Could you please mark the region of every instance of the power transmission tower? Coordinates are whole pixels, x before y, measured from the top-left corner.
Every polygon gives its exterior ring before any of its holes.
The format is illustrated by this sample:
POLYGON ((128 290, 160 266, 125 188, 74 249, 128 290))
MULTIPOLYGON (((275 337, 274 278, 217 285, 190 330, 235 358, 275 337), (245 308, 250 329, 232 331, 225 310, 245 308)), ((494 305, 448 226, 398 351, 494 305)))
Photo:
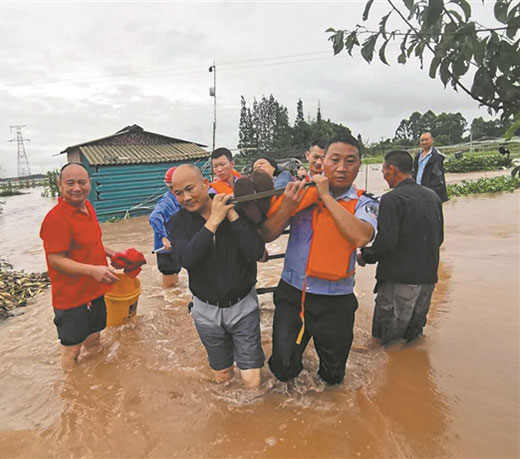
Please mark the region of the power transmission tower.
POLYGON ((27 125, 11 125, 10 129, 12 133, 14 127, 16 130, 16 139, 11 139, 10 142, 16 141, 18 149, 17 154, 17 173, 18 177, 28 176, 31 175, 30 168, 25 149, 24 141, 30 141, 30 139, 24 139, 21 129, 27 125))

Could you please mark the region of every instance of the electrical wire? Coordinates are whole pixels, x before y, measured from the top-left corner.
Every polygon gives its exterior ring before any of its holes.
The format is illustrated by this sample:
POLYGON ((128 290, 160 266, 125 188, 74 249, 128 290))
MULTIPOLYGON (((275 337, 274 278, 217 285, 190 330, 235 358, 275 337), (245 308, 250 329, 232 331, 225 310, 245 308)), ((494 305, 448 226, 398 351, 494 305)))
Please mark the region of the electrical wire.
MULTIPOLYGON (((201 75, 207 72, 208 66, 204 65, 195 65, 197 66, 177 67, 158 69, 153 69, 138 71, 86 77, 60 79, 47 81, 10 84, 5 85, 11 88, 15 87, 36 86, 44 86, 56 84, 81 83, 93 84, 102 83, 111 83, 119 80, 120 77, 130 77, 134 75, 143 75, 135 78, 125 78, 124 81, 131 81, 169 77, 201 75)), ((330 56, 331 52, 311 52, 288 55, 242 60, 218 63, 217 68, 220 71, 240 70, 250 68, 306 62, 317 60, 331 59, 335 56, 330 56), (319 56, 314 58, 302 59, 294 59, 302 56, 319 56), (327 55, 330 57, 318 57, 327 55)))

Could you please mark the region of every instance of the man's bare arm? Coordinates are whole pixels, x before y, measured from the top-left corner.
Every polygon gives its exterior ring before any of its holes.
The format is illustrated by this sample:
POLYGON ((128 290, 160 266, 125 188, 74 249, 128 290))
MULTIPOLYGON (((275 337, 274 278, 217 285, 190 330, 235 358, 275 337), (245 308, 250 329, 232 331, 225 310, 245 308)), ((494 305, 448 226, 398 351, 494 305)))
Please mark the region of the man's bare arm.
POLYGON ((71 259, 66 256, 66 253, 54 253, 48 255, 49 262, 50 266, 58 271, 73 275, 87 275, 99 282, 109 284, 117 282, 118 280, 117 276, 106 266, 102 265, 92 265, 78 262, 71 259))
POLYGON ((279 210, 271 216, 264 222, 259 231, 262 237, 265 242, 270 242, 278 238, 282 234, 283 230, 287 225, 292 213, 295 211, 303 196, 303 191, 305 182, 301 181, 296 182, 289 182, 286 187, 283 195, 283 199, 279 210))

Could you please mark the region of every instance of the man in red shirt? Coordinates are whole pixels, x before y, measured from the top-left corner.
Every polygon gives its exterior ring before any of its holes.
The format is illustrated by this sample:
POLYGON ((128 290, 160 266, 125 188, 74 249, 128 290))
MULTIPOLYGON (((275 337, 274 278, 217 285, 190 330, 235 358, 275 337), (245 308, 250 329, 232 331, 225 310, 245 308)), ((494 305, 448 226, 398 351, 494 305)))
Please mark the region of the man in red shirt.
POLYGON ((54 321, 62 347, 62 363, 65 368, 70 368, 76 363, 82 349, 86 351, 96 351, 100 346, 100 331, 106 327, 106 310, 104 295, 118 279, 108 266, 106 256, 111 257, 115 252, 104 246, 101 239, 102 233, 93 207, 87 199, 91 189, 90 179, 86 168, 78 163, 68 163, 61 169, 58 182, 61 194, 57 204, 48 212, 41 226, 40 236, 43 241, 51 284, 52 299, 55 315, 54 321))

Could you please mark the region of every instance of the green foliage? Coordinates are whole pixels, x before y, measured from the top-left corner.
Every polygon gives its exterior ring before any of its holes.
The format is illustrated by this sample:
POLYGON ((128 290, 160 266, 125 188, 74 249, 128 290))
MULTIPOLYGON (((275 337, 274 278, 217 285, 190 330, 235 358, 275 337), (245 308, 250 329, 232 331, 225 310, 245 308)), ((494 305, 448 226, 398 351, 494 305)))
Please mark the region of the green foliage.
POLYGON ((515 119, 511 125, 507 130, 505 134, 505 138, 506 140, 510 140, 520 129, 520 113, 517 113, 515 119))
POLYGON ((293 128, 292 129, 292 145, 296 145, 303 146, 309 145, 312 140, 312 135, 311 126, 305 121, 304 114, 303 103, 300 98, 297 103, 297 113, 293 128))
POLYGON ((241 95, 241 106, 239 126, 239 140, 238 147, 244 151, 255 148, 254 141, 254 132, 252 124, 252 119, 251 110, 247 108, 245 98, 241 95))
MULTIPOLYGON (((423 67, 425 58, 432 57, 428 70, 430 78, 435 79, 438 75, 445 87, 449 84, 456 90, 461 89, 482 105, 487 106, 491 112, 500 114, 503 120, 510 119, 520 112, 520 41, 517 37, 520 24, 520 3, 516 0, 496 0, 494 8, 495 19, 502 25, 498 29, 483 26, 471 19, 471 3, 467 0, 403 0, 398 9, 392 0, 386 0, 391 8, 380 18, 378 30, 370 31, 358 24, 354 30, 327 29, 335 55, 344 49, 351 56, 354 49, 359 46, 362 57, 370 64, 376 53, 384 64, 388 64, 385 53, 387 44, 391 41, 399 41, 401 52, 397 58, 397 63, 404 64, 410 59, 418 59, 423 67), (392 16, 405 24, 405 31, 387 30, 387 21, 392 16), (460 81, 467 74, 471 75, 476 68, 470 89, 460 81)), ((368 20, 373 0, 368 0, 363 15, 363 21, 368 20)))
POLYGON ((238 147, 246 154, 253 151, 257 155, 273 154, 276 149, 284 150, 290 146, 291 142, 291 129, 289 125, 288 114, 288 110, 271 95, 268 99, 264 95, 259 103, 254 99, 252 111, 247 107, 245 100, 242 95, 241 102, 241 110, 239 130, 239 143, 238 147))
POLYGON ((416 112, 412 113, 409 119, 403 119, 400 123, 395 133, 394 141, 409 143, 411 145, 416 144, 421 134, 425 132, 431 132, 436 141, 439 145, 458 143, 462 141, 464 132, 466 130, 467 122, 461 113, 441 113, 437 115, 430 110, 423 114, 416 112))
POLYGON ((484 171, 497 170, 501 168, 510 167, 512 160, 501 155, 489 155, 487 156, 467 156, 456 160, 454 157, 449 157, 444 164, 446 172, 462 173, 465 172, 484 171))
POLYGON ((511 192, 520 187, 520 178, 516 177, 516 178, 508 176, 498 176, 500 177, 488 178, 481 178, 475 181, 463 181, 459 184, 452 184, 447 186, 448 197, 451 198, 455 196, 463 196, 471 194, 482 193, 511 192))
POLYGON ((509 128, 510 124, 509 122, 504 123, 498 119, 486 121, 481 117, 477 117, 479 118, 474 118, 471 124, 471 129, 473 140, 477 140, 486 137, 499 137, 504 135, 505 131, 509 128))
POLYGON ((271 95, 268 100, 264 95, 259 102, 254 98, 252 109, 248 108, 245 99, 241 96, 241 106, 239 128, 239 142, 238 147, 241 151, 242 155, 252 158, 264 155, 268 155, 274 157, 301 156, 306 150, 314 139, 321 138, 328 139, 336 135, 347 133, 351 135, 351 130, 342 124, 323 119, 319 107, 316 119, 306 121, 304 117, 303 102, 299 99, 297 105, 297 114, 293 127, 289 125, 288 110, 271 95))
POLYGON ((44 189, 41 196, 58 197, 59 193, 58 181, 59 173, 58 169, 46 172, 44 180, 44 189))

